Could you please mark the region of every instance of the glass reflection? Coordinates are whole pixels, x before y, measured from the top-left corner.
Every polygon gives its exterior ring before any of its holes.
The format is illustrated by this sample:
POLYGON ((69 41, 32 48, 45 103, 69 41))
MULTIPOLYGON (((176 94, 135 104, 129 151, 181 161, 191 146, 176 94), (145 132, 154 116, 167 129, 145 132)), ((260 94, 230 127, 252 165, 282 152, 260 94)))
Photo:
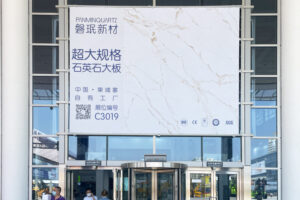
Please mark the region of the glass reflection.
POLYGON ((57 133, 58 131, 58 107, 33 107, 33 135, 53 135, 57 133))
POLYGON ((251 112, 251 133, 255 135, 256 136, 266 136, 264 137, 271 136, 276 136, 277 130, 277 110, 275 109, 262 109, 258 108, 260 109, 252 109, 251 112))
POLYGON ((59 183, 58 178, 58 169, 56 168, 33 168, 32 171, 32 200, 41 200, 43 194, 46 189, 47 188, 48 188, 50 193, 52 192, 53 187, 58 186, 59 183))
POLYGON ((156 152, 159 154, 166 154, 167 156, 167 160, 170 161, 200 161, 201 159, 201 137, 156 137, 156 152))
POLYGON ((152 176, 150 171, 150 173, 144 172, 136 172, 135 175, 135 188, 136 186, 135 193, 135 199, 138 200, 151 200, 152 192, 152 176))
POLYGON ((110 136, 112 137, 108 137, 108 160, 134 160, 141 161, 144 159, 144 155, 147 154, 152 154, 153 152, 153 137, 145 137, 123 136, 110 136))
POLYGON ((241 145, 240 138, 224 137, 203 137, 203 160, 206 161, 214 161, 233 162, 237 162, 241 161, 241 145))
POLYGON ((251 99, 254 103, 254 105, 259 106, 275 106, 277 103, 277 78, 267 78, 263 77, 265 78, 252 78, 251 93, 251 99))
POLYGON ((106 136, 69 136, 69 144, 68 159, 71 160, 106 160, 106 136))
POLYGON ((33 137, 32 140, 33 156, 32 160, 32 164, 37 165, 58 165, 58 147, 59 149, 58 142, 58 138, 54 137, 33 137))
POLYGON ((157 173, 157 200, 172 200, 174 199, 173 195, 174 193, 173 189, 174 185, 173 181, 174 179, 174 174, 173 172, 169 173, 166 172, 162 173, 157 173))
POLYGON ((37 76, 39 77, 33 77, 33 103, 36 104, 55 104, 59 97, 59 88, 58 77, 41 77, 37 76))
POLYGON ((272 200, 277 200, 278 198, 278 171, 276 170, 256 169, 253 169, 251 174, 252 179, 251 183, 252 197, 253 200, 261 199, 272 200))
POLYGON ((237 200, 238 185, 237 182, 237 175, 235 174, 217 174, 216 179, 216 191, 218 199, 219 200, 237 200))
POLYGON ((254 16, 256 17, 252 17, 252 38, 254 38, 254 41, 251 43, 258 44, 276 44, 277 42, 277 17, 271 16, 254 16))
POLYGON ((252 168, 258 168, 273 167, 277 167, 277 143, 276 139, 252 139, 251 142, 251 159, 252 157, 251 164, 252 168))
POLYGON ((50 15, 34 15, 32 18, 32 27, 33 25, 32 32, 32 39, 33 43, 56 43, 56 37, 58 37, 58 16, 50 15))
POLYGON ((191 174, 190 175, 190 199, 193 200, 209 200, 211 197, 211 175, 209 174, 199 174, 193 173, 191 174))

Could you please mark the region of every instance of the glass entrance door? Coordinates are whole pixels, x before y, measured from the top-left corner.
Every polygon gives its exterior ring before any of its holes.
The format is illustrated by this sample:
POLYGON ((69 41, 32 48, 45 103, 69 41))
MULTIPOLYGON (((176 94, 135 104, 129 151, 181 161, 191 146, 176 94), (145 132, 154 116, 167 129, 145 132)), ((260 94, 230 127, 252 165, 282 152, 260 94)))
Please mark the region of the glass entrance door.
POLYGON ((118 177, 117 170, 114 169, 110 170, 67 170, 66 199, 71 200, 83 200, 86 195, 86 190, 90 190, 96 198, 100 200, 101 194, 104 190, 107 191, 108 195, 107 197, 112 200, 120 200, 120 196, 117 190, 118 185, 117 178, 118 177))
POLYGON ((134 177, 133 178, 132 193, 135 198, 135 200, 152 200, 152 173, 151 171, 141 170, 135 170, 133 174, 134 177))
POLYGON ((237 200, 237 196, 238 188, 237 174, 231 174, 221 173, 217 173, 216 176, 216 196, 218 200, 237 200))
POLYGON ((187 171, 187 190, 186 199, 189 200, 239 200, 239 179, 238 172, 220 171, 187 171))
POLYGON ((189 196, 191 200, 210 200, 212 196, 212 174, 210 173, 191 173, 189 174, 190 180, 189 179, 190 185, 190 192, 189 196))
POLYGON ((132 177, 132 199, 135 200, 178 200, 178 193, 177 174, 175 170, 139 170, 135 169, 137 170, 133 170, 132 177))

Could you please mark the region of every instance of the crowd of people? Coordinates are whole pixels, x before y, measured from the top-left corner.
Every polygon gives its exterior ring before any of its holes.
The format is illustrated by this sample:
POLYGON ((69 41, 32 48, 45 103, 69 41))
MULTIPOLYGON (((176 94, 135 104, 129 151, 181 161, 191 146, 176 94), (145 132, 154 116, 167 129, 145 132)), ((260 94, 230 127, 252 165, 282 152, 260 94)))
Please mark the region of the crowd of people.
MULTIPOLYGON (((65 199, 61 194, 61 187, 57 186, 53 188, 52 193, 49 192, 49 188, 45 188, 45 189, 42 195, 42 200, 65 200, 65 199)), ((91 189, 87 189, 86 191, 86 195, 83 200, 98 200, 97 196, 96 196, 93 194, 91 189)), ((111 200, 108 197, 108 192, 107 190, 103 190, 101 194, 101 196, 99 200, 111 200)))

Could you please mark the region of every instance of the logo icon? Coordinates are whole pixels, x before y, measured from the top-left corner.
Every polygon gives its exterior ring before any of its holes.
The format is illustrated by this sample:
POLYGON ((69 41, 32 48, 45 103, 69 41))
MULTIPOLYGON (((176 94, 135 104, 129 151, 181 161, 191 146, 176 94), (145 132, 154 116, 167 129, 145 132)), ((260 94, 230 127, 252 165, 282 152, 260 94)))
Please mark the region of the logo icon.
POLYGON ((215 126, 219 126, 220 123, 219 119, 213 119, 212 123, 214 127, 215 126))
POLYGON ((182 125, 186 126, 188 123, 188 121, 186 120, 181 120, 180 124, 181 122, 181 126, 182 125))
POLYGON ((207 127, 208 126, 208 122, 207 118, 203 118, 202 117, 201 124, 203 127, 207 127))
POLYGON ((227 120, 226 123, 226 125, 233 125, 234 124, 233 120, 227 120))

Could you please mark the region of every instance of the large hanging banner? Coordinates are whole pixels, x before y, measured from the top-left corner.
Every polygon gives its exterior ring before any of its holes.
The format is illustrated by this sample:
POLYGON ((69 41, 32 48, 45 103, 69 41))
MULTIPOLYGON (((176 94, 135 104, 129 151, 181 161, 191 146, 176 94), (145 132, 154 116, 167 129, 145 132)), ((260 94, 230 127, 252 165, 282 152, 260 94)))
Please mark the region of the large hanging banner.
POLYGON ((138 134, 145 135, 150 134, 173 135, 222 134, 238 134, 239 120, 239 15, 240 9, 236 7, 188 7, 184 8, 168 7, 149 8, 144 7, 132 8, 100 7, 70 7, 70 16, 70 132, 85 134, 138 134))

